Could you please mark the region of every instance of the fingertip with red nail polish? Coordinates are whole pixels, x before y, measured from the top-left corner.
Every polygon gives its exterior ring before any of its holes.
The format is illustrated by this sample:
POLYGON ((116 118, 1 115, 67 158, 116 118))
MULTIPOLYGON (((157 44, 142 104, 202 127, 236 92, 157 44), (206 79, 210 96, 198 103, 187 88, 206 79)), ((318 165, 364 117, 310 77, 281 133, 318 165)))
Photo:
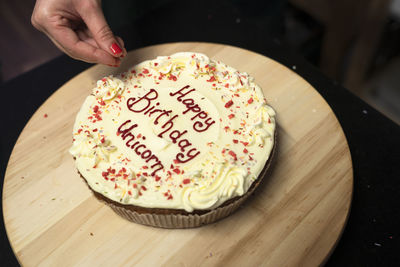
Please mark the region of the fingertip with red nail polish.
POLYGON ((122 51, 121 47, 116 43, 113 43, 110 47, 111 52, 115 55, 117 55, 121 53, 122 51))

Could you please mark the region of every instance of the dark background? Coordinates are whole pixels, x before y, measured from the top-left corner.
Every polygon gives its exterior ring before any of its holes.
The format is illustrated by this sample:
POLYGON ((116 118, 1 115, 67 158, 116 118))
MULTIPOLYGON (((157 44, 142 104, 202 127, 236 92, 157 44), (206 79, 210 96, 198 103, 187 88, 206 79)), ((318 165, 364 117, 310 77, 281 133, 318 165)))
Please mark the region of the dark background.
MULTIPOLYGON (((397 22, 384 5, 376 9, 383 19, 372 25, 382 25, 373 50, 369 55, 368 64, 359 70, 364 74, 354 74, 354 69, 360 57, 358 49, 365 50, 356 37, 363 39, 363 26, 371 26, 357 5, 361 1, 352 1, 354 6, 341 3, 329 12, 327 6, 317 10, 310 10, 305 1, 179 1, 166 0, 142 2, 103 1, 104 10, 112 28, 124 39, 128 50, 160 43, 184 41, 199 41, 221 43, 242 47, 266 55, 289 67, 296 66, 295 71, 313 85, 329 103, 341 123, 351 150, 354 172, 354 194, 349 220, 339 244, 327 262, 327 266, 398 266, 400 259, 399 251, 400 201, 400 172, 398 166, 400 162, 400 128, 394 121, 397 106, 386 100, 386 109, 381 107, 392 120, 384 116, 358 97, 368 100, 374 84, 375 95, 382 90, 378 79, 385 71, 389 74, 399 55, 399 42, 397 22), (332 25, 331 16, 336 19, 348 23, 347 28, 356 28, 351 34, 346 31, 339 35, 341 27, 332 25), (333 49, 330 35, 352 36, 347 45, 336 43, 333 49), (353 21, 346 20, 349 12, 354 14, 353 21), (351 90, 345 89, 341 84, 352 86, 351 90), (361 17, 360 22, 356 23, 356 17, 361 17), (336 55, 337 60, 332 60, 332 54, 336 55)), ((29 21, 33 0, 29 5, 19 6, 17 1, 1 1, 2 12, 17 10, 25 20, 17 24, 9 13, 0 17, 0 29, 8 34, 0 42, 3 79, 0 89, 6 99, 0 107, 5 117, 2 121, 4 126, 0 140, 2 178, 12 148, 23 127, 36 109, 61 85, 91 65, 65 57, 40 33, 31 28, 29 21), (9 52, 11 43, 19 53, 13 54, 9 52), (47 63, 36 68, 42 61, 47 63), (21 92, 26 97, 20 98, 21 92)), ((0 261, 7 266, 18 265, 11 250, 1 220, 0 261)), ((394 101, 400 85, 394 82, 383 90, 395 91, 387 97, 394 101)), ((372 1, 362 1, 366 5, 376 3, 372 1)), ((372 103, 378 107, 379 101, 372 103)))

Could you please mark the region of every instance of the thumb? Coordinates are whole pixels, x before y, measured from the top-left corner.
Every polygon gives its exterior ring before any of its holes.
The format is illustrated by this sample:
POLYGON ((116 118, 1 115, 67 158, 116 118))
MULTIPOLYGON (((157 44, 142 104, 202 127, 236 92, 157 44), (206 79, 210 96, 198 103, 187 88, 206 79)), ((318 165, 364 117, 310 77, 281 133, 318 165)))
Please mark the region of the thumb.
POLYGON ((80 1, 80 6, 76 8, 78 12, 87 26, 92 35, 99 47, 111 54, 112 56, 117 57, 123 56, 124 52, 122 45, 117 40, 106 21, 100 5, 97 1, 80 1))

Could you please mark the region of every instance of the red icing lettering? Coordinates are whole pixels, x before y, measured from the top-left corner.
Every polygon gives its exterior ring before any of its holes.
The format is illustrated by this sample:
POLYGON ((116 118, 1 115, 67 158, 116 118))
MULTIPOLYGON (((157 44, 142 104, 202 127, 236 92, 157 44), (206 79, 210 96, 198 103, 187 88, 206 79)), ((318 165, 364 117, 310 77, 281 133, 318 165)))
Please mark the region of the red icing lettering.
POLYGON ((179 95, 177 98, 178 101, 185 105, 186 109, 181 114, 185 114, 189 112, 193 112, 195 115, 190 119, 193 120, 197 119, 193 125, 193 129, 198 132, 202 132, 207 130, 211 125, 215 123, 215 121, 210 118, 209 118, 207 113, 203 111, 199 105, 195 103, 194 99, 190 98, 186 98, 184 99, 182 98, 187 96, 192 92, 196 90, 194 89, 186 90, 190 88, 190 85, 186 85, 179 90, 173 93, 170 93, 170 96, 174 96, 179 95))
POLYGON ((197 131, 198 132, 203 132, 207 130, 211 125, 215 123, 215 121, 210 118, 206 118, 208 119, 204 121, 204 123, 200 121, 195 122, 193 125, 193 129, 197 131), (205 125, 204 127, 202 126, 205 125))
POLYGON ((132 132, 130 131, 138 126, 139 125, 135 124, 134 124, 128 128, 124 130, 122 130, 122 126, 123 127, 127 124, 131 122, 131 120, 129 120, 125 121, 123 124, 122 123, 118 129, 118 135, 121 135, 121 137, 124 141, 128 135, 133 136, 130 132, 132 132))
POLYGON ((182 153, 178 153, 176 156, 176 158, 180 163, 184 163, 189 161, 191 160, 200 154, 200 151, 196 151, 198 150, 195 148, 191 148, 186 154, 186 155, 182 153))
POLYGON ((172 111, 173 110, 167 110, 169 111, 163 110, 163 112, 155 119, 154 124, 156 125, 158 124, 158 120, 162 117, 166 115, 167 116, 169 116, 172 111))
POLYGON ((173 141, 171 142, 176 143, 178 139, 180 139, 183 135, 187 133, 187 130, 182 131, 184 132, 177 131, 179 130, 175 130, 171 132, 169 136, 169 138, 173 141))
MULTIPOLYGON (((175 160, 181 163, 186 162, 198 156, 201 152, 192 147, 192 143, 187 139, 181 138, 189 131, 173 129, 175 120, 180 116, 176 114, 172 116, 172 110, 167 110, 156 107, 160 106, 160 102, 155 102, 159 95, 157 91, 152 88, 143 96, 138 98, 132 97, 127 100, 127 106, 130 111, 137 113, 141 113, 149 117, 154 117, 153 125, 157 125, 163 120, 161 131, 157 136, 162 138, 167 134, 171 141, 179 146, 181 152, 176 155, 175 160)), ((192 112, 190 120, 194 122, 192 126, 196 132, 203 132, 216 122, 196 103, 194 99, 189 97, 192 92, 196 90, 187 85, 177 91, 168 93, 172 97, 176 96, 176 100, 182 103, 185 107, 181 114, 188 114, 192 112)), ((164 168, 158 157, 153 154, 144 144, 140 143, 139 135, 135 136, 130 132, 138 126, 135 124, 128 127, 126 125, 132 121, 128 120, 120 126, 117 133, 123 140, 127 139, 126 145, 134 151, 139 156, 147 162, 154 161, 152 168, 159 167, 153 173, 164 168)), ((144 135, 142 140, 145 140, 144 135)))
POLYGON ((168 128, 159 134, 158 133, 158 137, 162 138, 163 134, 169 131, 173 126, 174 125, 173 120, 177 118, 178 116, 179 115, 175 115, 171 118, 165 123, 163 125, 161 128, 164 129, 166 127, 168 128))
MULTIPOLYGON (((140 141, 136 141, 133 145, 129 144, 136 139, 140 139, 139 135, 135 136, 131 131, 139 125, 135 124, 128 126, 131 120, 127 120, 119 126, 117 132, 117 136, 120 136, 124 142, 127 137, 131 138, 126 142, 126 146, 134 151, 137 155, 146 160, 146 163, 152 162, 153 165, 149 166, 154 170, 151 174, 153 176, 160 170, 165 169, 158 157, 153 154, 151 150, 147 148, 145 144, 140 143, 140 141)), ((109 170, 109 172, 115 172, 115 170, 109 170)), ((144 137, 141 138, 145 139, 144 137)))
POLYGON ((158 94, 156 90, 154 89, 149 89, 151 90, 144 95, 144 96, 137 99, 134 97, 129 98, 127 101, 127 108, 133 112, 139 113, 142 112, 147 109, 150 105, 152 100, 156 99, 158 98, 158 94), (139 107, 136 109, 134 109, 134 105, 135 107, 138 103, 140 107, 139 107))
POLYGON ((143 148, 147 147, 143 144, 140 144, 140 145, 136 147, 135 151, 137 155, 141 155, 141 152, 137 151, 140 149, 138 148, 145 147, 143 148))
POLYGON ((179 145, 181 151, 184 152, 186 147, 188 147, 192 145, 192 143, 191 143, 186 139, 182 139, 184 140, 180 140, 178 144, 178 147, 179 145))
POLYGON ((183 92, 184 90, 189 88, 191 86, 187 85, 185 86, 176 92, 175 93, 171 93, 168 95, 173 96, 174 96, 178 94, 179 94, 179 97, 176 99, 180 102, 182 101, 182 97, 186 96, 187 95, 193 91, 195 91, 195 89, 192 89, 184 93, 183 92))

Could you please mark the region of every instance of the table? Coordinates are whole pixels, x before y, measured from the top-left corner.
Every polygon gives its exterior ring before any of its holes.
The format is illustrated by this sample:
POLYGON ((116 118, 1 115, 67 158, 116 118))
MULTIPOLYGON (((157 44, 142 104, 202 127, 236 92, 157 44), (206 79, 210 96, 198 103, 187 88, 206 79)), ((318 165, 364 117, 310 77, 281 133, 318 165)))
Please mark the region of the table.
MULTIPOLYGON (((399 262, 400 217, 399 213, 400 193, 400 172, 398 166, 400 155, 398 151, 400 147, 400 127, 385 117, 335 82, 322 75, 318 69, 312 66, 281 43, 279 39, 259 35, 246 36, 246 27, 241 23, 239 31, 244 34, 236 38, 229 34, 214 34, 200 33, 194 35, 184 28, 181 33, 162 33, 152 36, 142 29, 147 20, 141 20, 133 27, 126 27, 121 30, 120 34, 124 39, 129 49, 160 43, 175 41, 209 41, 239 46, 265 55, 291 68, 311 84, 327 101, 335 113, 346 135, 352 155, 354 174, 354 191, 352 208, 347 226, 340 241, 328 262, 327 266, 347 265, 352 266, 372 266, 376 265, 389 266, 399 262)), ((32 114, 54 91, 71 78, 91 65, 75 61, 65 56, 61 56, 0 86, 1 93, 5 94, 1 109, 4 115, 1 139, 1 162, 2 178, 12 148, 19 134, 32 114), (23 92, 24 98, 20 97, 23 92)), ((0 253, 3 263, 12 266, 17 264, 5 235, 3 221, 1 227, 0 253)))

